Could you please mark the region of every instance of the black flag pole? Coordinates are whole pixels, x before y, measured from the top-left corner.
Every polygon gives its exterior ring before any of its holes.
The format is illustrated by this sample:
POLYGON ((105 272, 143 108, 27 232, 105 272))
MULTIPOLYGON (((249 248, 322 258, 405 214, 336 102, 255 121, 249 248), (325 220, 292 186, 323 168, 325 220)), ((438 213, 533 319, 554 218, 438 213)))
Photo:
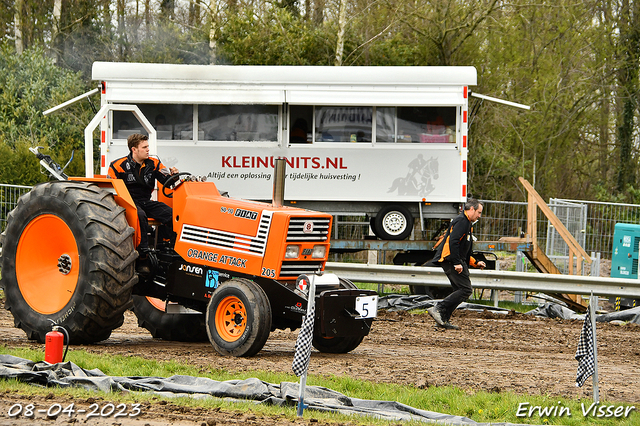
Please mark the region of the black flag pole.
POLYGON ((591 294, 587 311, 580 336, 575 357, 578 363, 576 382, 576 387, 581 387, 590 375, 593 381, 593 398, 595 403, 599 403, 598 373, 597 360, 597 347, 596 328, 595 313, 597 306, 597 296, 591 294))
POLYGON ((304 398, 306 386, 307 373, 310 360, 310 356, 313 337, 313 333, 315 318, 315 275, 302 275, 298 278, 297 283, 298 288, 308 286, 307 307, 307 312, 304 318, 296 341, 294 358, 292 365, 292 369, 297 376, 300 376, 300 380, 297 411, 297 416, 302 417, 305 406, 304 402, 304 398))
POLYGON ((597 301, 597 296, 595 296, 591 293, 589 305, 593 309, 590 309, 590 319, 592 328, 593 338, 594 369, 593 380, 593 396, 594 402, 599 403, 598 371, 597 352, 596 322, 596 311, 598 302, 597 301))

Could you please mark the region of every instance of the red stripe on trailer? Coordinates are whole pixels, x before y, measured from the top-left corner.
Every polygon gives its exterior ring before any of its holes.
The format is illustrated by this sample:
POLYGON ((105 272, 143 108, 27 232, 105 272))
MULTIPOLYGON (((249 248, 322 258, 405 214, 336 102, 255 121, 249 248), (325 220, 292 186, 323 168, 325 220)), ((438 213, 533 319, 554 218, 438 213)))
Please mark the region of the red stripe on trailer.
POLYGON ((463 97, 466 99, 468 96, 468 87, 466 86, 464 86, 463 93, 463 97))
POLYGON ((462 196, 465 197, 466 197, 466 185, 462 185, 462 196))
POLYGON ((467 161, 465 160, 463 160, 462 167, 462 171, 464 174, 467 170, 467 161))
POLYGON ((103 131, 105 130, 101 131, 101 143, 105 143, 106 139, 105 138, 105 131, 103 131))
POLYGON ((463 148, 466 148, 467 146, 467 136, 465 135, 463 135, 463 148))
POLYGON ((101 157, 101 166, 104 167, 105 167, 106 162, 105 161, 105 157, 103 154, 101 157))
POLYGON ((106 82, 102 81, 104 82, 101 82, 101 90, 103 95, 106 94, 106 82))
POLYGON ((467 111, 465 111, 467 110, 463 111, 463 122, 466 123, 467 123, 467 111))

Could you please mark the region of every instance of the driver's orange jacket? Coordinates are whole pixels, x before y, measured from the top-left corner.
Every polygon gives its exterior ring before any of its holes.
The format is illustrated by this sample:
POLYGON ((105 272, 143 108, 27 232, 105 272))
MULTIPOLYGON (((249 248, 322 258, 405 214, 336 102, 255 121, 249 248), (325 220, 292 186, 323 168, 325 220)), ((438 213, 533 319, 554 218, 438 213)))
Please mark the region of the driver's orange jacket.
POLYGON ((434 259, 437 263, 448 262, 454 265, 462 264, 463 262, 469 266, 475 267, 477 263, 475 258, 471 256, 473 249, 473 226, 465 211, 453 219, 446 232, 443 239, 437 243, 436 253, 434 259))
POLYGON ((107 177, 117 179, 122 179, 127 187, 134 202, 142 202, 149 201, 155 186, 156 179, 164 184, 170 175, 169 169, 163 165, 159 158, 150 157, 143 162, 143 164, 139 164, 133 159, 131 153, 127 157, 123 157, 113 161, 109 167, 107 177))

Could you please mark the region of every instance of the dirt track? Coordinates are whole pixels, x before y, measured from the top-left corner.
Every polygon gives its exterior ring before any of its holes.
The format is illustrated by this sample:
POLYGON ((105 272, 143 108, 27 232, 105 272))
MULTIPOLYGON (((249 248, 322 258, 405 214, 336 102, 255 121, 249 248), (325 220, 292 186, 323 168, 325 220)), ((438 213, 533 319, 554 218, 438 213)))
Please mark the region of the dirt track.
MULTIPOLYGON (((500 315, 457 311, 452 320, 463 328, 459 331, 445 331, 435 328, 429 316, 383 312, 374 323, 373 331, 356 350, 349 354, 335 355, 313 352, 310 365, 310 374, 331 375, 344 375, 377 382, 410 384, 420 387, 453 385, 469 390, 484 390, 493 392, 510 391, 525 395, 540 394, 569 397, 588 396, 591 389, 590 381, 581 389, 574 387, 577 365, 574 356, 582 322, 533 318, 522 314, 500 315)), ((263 350, 253 358, 228 358, 219 356, 208 343, 187 343, 167 342, 154 339, 143 329, 138 328, 134 314, 127 313, 125 324, 103 343, 81 347, 90 352, 138 356, 156 360, 176 360, 200 367, 202 372, 223 368, 228 371, 260 370, 290 372, 296 333, 285 331, 273 332, 263 350)), ((605 400, 640 404, 640 325, 621 326, 598 323, 597 330, 600 384, 600 392, 605 400)), ((43 347, 27 340, 23 332, 13 327, 13 319, 3 308, 0 313, 0 343, 9 347, 43 347)), ((302 420, 293 422, 282 419, 239 419, 237 414, 215 413, 223 416, 217 424, 225 424, 231 418, 239 420, 239 424, 296 424, 302 420)), ((161 420, 176 410, 165 405, 166 410, 159 406, 148 409, 145 423, 152 424, 154 419, 161 420)), ((197 413, 189 413, 183 423, 177 417, 174 424, 199 424, 208 422, 212 413, 199 417, 197 413)), ((1 422, 7 411, 6 405, 16 400, 0 395, 1 422)))

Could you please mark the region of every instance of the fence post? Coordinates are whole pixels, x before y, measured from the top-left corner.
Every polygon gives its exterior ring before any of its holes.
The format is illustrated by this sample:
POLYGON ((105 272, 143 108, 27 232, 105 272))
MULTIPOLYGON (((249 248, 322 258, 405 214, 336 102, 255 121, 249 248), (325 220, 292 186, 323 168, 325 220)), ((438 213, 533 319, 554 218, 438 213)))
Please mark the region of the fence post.
MULTIPOLYGON (((516 256, 516 271, 519 272, 525 272, 524 261, 524 257, 522 252, 521 251, 517 251, 516 256)), ((514 303, 519 304, 523 303, 522 302, 522 291, 515 291, 514 294, 514 303)))

